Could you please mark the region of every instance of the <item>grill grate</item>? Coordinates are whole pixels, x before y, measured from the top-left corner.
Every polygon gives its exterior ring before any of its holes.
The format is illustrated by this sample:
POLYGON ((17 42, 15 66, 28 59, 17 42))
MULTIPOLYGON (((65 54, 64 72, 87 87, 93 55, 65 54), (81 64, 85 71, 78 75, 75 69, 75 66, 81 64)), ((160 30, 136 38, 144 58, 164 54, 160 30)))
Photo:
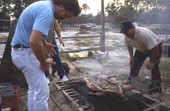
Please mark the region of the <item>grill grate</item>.
MULTIPOLYGON (((143 94, 142 95, 132 96, 128 97, 128 99, 127 101, 123 101, 119 98, 120 99, 110 96, 106 95, 100 96, 88 95, 88 94, 90 91, 86 84, 82 84, 80 81, 82 80, 80 78, 77 82, 77 80, 71 80, 67 82, 60 82, 54 83, 54 86, 63 93, 66 99, 71 106, 72 110, 75 111, 114 111, 112 110, 125 111, 129 110, 132 111, 170 111, 170 108, 169 108, 158 101, 143 94), (73 81, 75 82, 72 82, 73 81)), ((135 95, 131 92, 128 92, 132 95, 135 95)))
POLYGON ((93 111, 94 109, 92 105, 84 100, 85 99, 78 94, 80 93, 78 93, 72 88, 68 85, 63 82, 59 82, 54 84, 55 85, 57 89, 61 90, 64 95, 69 103, 70 103, 73 111, 93 111))

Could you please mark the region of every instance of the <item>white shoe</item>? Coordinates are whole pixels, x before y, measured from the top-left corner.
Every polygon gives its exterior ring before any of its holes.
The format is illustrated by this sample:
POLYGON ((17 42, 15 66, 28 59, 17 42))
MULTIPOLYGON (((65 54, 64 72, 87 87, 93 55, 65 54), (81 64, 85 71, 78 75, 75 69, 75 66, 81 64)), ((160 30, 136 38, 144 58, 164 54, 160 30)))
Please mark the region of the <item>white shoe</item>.
POLYGON ((60 80, 64 81, 68 81, 70 79, 66 78, 68 77, 64 75, 62 79, 60 80))

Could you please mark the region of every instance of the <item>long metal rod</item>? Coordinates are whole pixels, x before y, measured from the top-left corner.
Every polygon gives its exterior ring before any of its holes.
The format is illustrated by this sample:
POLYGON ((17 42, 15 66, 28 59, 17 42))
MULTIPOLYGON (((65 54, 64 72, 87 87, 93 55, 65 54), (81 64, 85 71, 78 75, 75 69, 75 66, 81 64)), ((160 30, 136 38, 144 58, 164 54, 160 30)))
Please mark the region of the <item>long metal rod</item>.
POLYGON ((81 71, 75 64, 70 61, 70 59, 62 54, 61 54, 64 58, 68 60, 80 73, 81 71))
POLYGON ((8 42, 0 42, 0 44, 6 44, 8 42))
POLYGON ((144 91, 138 94, 140 95, 153 91, 159 89, 159 87, 157 86, 155 87, 154 87, 148 90, 144 91))
MULTIPOLYGON (((81 38, 96 38, 100 37, 100 34, 96 34, 94 35, 82 36, 74 36, 66 37, 62 37, 62 39, 68 39, 81 38)), ((55 37, 55 39, 58 39, 58 37, 55 37)))
POLYGON ((64 111, 60 106, 58 103, 58 102, 55 101, 51 95, 50 94, 50 98, 61 111, 64 111))
POLYGON ((4 21, 2 22, 6 21, 10 22, 10 20, 6 19, 0 19, 0 21, 4 21))
POLYGON ((74 50, 63 51, 59 51, 62 53, 66 53, 77 52, 83 51, 96 50, 100 48, 98 47, 90 47, 92 48, 87 48, 74 50))
MULTIPOLYGON (((95 35, 91 35, 85 36, 74 36, 66 37, 62 37, 62 39, 68 39, 81 38, 97 38, 101 36, 98 34, 95 35)), ((7 42, 0 41, 0 44, 6 44, 7 42)), ((58 37, 55 37, 55 39, 58 39, 58 37)))

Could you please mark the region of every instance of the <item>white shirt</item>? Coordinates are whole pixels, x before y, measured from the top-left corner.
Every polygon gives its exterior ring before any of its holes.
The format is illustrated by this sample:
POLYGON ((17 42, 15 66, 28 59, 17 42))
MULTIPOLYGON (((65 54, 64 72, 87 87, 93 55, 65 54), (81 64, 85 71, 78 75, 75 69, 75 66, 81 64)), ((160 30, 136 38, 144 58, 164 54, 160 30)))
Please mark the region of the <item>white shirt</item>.
POLYGON ((132 38, 125 37, 125 44, 126 46, 130 46, 134 47, 139 51, 144 54, 146 53, 160 43, 161 43, 162 40, 155 34, 150 30, 144 27, 135 27, 135 34, 134 38, 130 39, 132 38))

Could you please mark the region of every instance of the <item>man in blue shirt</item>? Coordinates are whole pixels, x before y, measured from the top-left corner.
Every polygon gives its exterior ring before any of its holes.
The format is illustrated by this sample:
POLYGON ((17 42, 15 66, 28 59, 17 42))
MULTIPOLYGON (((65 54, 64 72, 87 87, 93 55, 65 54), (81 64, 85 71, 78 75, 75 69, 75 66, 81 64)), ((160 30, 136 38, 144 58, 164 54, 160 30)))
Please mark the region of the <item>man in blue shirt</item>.
POLYGON ((51 0, 47 1, 39 1, 32 4, 27 7, 22 13, 19 18, 15 32, 11 43, 12 49, 11 55, 12 57, 13 62, 16 66, 19 69, 23 72, 29 87, 28 94, 28 110, 31 111, 41 111, 48 110, 48 109, 49 87, 45 76, 44 71, 47 71, 49 69, 49 65, 53 62, 47 61, 45 56, 44 49, 44 47, 47 51, 49 55, 54 53, 53 48, 54 46, 51 44, 44 44, 43 46, 42 40, 43 42, 43 37, 47 36, 54 17, 57 19, 61 19, 61 20, 75 16, 73 17, 75 17, 79 15, 81 11, 79 4, 77 0, 57 0, 49 1, 51 0))

